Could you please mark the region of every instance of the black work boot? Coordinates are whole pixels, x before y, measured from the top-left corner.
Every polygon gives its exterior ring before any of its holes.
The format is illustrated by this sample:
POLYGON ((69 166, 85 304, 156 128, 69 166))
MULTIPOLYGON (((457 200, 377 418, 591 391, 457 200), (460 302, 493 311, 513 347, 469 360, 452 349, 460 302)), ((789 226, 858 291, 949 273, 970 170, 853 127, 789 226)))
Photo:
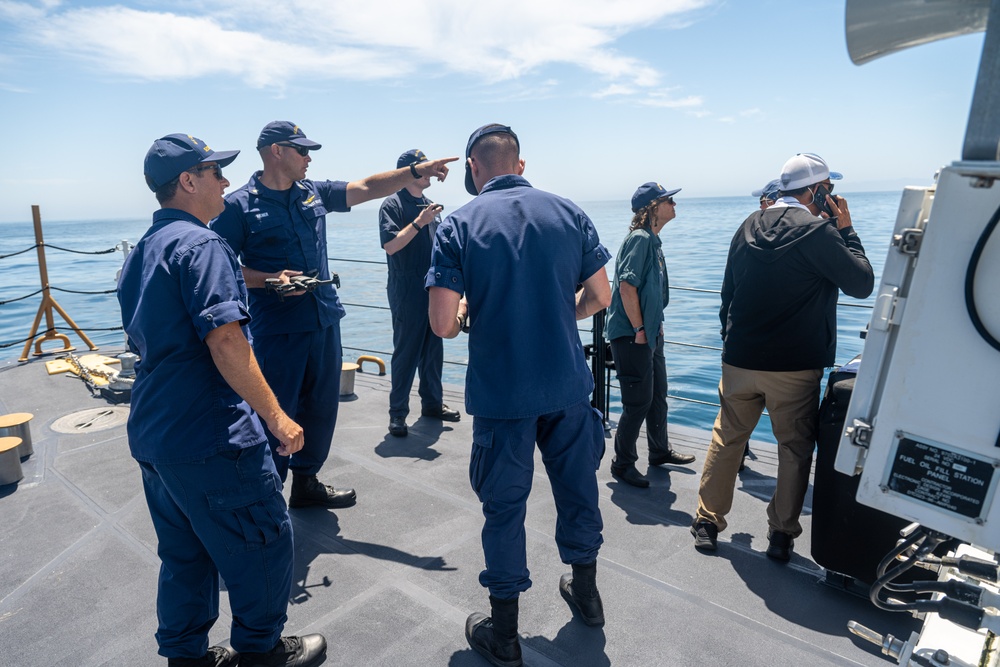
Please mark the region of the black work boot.
POLYGON ((585 564, 572 564, 572 573, 563 574, 560 579, 559 586, 561 593, 566 600, 579 611, 584 622, 589 626, 603 626, 605 622, 602 600, 596 586, 596 561, 585 564))
POLYGON ((331 486, 321 483, 315 475, 300 474, 292 473, 292 487, 288 507, 293 508, 299 508, 311 506, 320 506, 330 508, 344 508, 352 506, 356 503, 356 493, 354 489, 336 489, 331 486))
POLYGON ((521 667, 522 661, 517 631, 518 617, 518 598, 503 600, 490 596, 492 618, 476 611, 469 616, 466 623, 466 637, 470 646, 492 664, 498 667, 521 667))
POLYGON ((299 637, 295 636, 283 636, 271 650, 265 653, 257 653, 245 652, 240 656, 239 667, 315 667, 324 662, 327 646, 325 638, 320 634, 310 634, 299 637))
POLYGON ((220 646, 214 646, 209 648, 205 655, 199 658, 168 658, 168 667, 236 667, 240 656, 234 650, 220 646))

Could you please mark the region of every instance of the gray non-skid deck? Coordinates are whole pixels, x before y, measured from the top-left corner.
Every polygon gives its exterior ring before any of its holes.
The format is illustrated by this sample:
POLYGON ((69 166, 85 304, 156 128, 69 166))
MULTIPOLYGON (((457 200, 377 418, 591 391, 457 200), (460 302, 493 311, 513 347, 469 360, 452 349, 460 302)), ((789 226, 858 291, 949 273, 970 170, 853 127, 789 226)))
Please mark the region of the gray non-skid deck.
MULTIPOLYGON (((539 461, 527 519, 529 565, 534 586, 520 598, 520 628, 526 665, 895 665, 846 631, 848 619, 904 637, 917 626, 911 617, 877 611, 865 600, 821 584, 823 571, 809 557, 809 512, 792 562, 785 567, 766 558, 765 504, 774 486, 774 446, 753 443, 757 458, 741 476, 729 530, 721 536, 717 555, 698 554, 688 531, 708 437, 705 432, 677 428, 670 433, 675 447, 698 456, 693 467, 650 470, 651 489, 630 488, 609 476, 610 453, 598 472, 605 529, 598 573, 608 623, 602 629, 589 628, 573 616, 556 589, 562 566, 553 539, 555 515, 550 489, 539 461)), ((320 631, 329 639, 328 665, 486 665, 464 641, 464 620, 471 611, 488 611, 487 592, 477 584, 483 560, 479 538, 482 512, 467 480, 471 417, 453 425, 412 418, 409 438, 387 436, 388 378, 358 374, 355 399, 342 403, 332 456, 320 477, 326 482, 358 489, 357 506, 334 512, 320 509, 292 510, 295 538, 295 582, 289 607, 288 635, 320 631)), ((124 424, 94 432, 60 433, 50 428, 57 419, 81 410, 111 407, 103 399, 92 397, 81 380, 46 374, 42 361, 0 364, 0 413, 33 412, 34 456, 24 462, 25 479, 0 491, 0 666, 165 665, 155 645, 156 541, 143 496, 138 467, 129 454, 124 424)), ((221 617, 210 635, 214 643, 227 642, 230 618, 224 592, 221 617)), ((460 390, 447 387, 446 403, 463 406, 460 390)))

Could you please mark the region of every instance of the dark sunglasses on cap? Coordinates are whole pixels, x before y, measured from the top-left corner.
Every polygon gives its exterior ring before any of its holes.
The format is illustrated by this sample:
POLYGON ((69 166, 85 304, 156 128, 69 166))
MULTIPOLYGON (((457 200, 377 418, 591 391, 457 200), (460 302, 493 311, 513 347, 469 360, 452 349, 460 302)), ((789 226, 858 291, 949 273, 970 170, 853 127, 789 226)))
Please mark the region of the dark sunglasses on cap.
POLYGON ((286 143, 278 143, 277 145, 282 147, 294 149, 299 155, 304 157, 308 155, 309 149, 305 147, 294 144, 286 143))

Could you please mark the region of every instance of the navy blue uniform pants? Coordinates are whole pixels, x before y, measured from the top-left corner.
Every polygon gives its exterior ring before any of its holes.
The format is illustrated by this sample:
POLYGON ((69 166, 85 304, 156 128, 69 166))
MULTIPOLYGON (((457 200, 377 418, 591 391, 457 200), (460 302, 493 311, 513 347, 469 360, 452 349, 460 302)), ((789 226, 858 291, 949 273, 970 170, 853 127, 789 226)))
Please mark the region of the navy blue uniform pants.
POLYGON ((596 473, 605 449, 602 417, 586 400, 563 410, 532 418, 509 420, 474 417, 470 478, 474 490, 482 503, 485 521, 481 536, 487 568, 480 574, 480 582, 497 599, 511 599, 532 586, 526 561, 525 513, 534 471, 534 450, 536 441, 551 485, 557 512, 555 537, 561 560, 569 565, 595 561, 603 538, 596 473))
POLYGON ((219 615, 219 574, 226 582, 232 614, 231 645, 239 652, 264 652, 276 645, 287 618, 286 611, 291 588, 293 562, 292 529, 279 481, 266 443, 247 448, 222 452, 203 460, 179 464, 154 464, 139 461, 146 499, 158 540, 157 551, 161 562, 157 600, 158 630, 156 634, 160 654, 169 658, 195 658, 203 656, 209 647, 208 634, 219 615))
POLYGON ((304 430, 304 447, 290 457, 277 455, 277 448, 280 443, 265 427, 277 471, 283 482, 287 477, 288 468, 299 474, 316 475, 327 459, 330 449, 338 415, 340 382, 342 367, 342 351, 339 321, 333 325, 317 331, 254 337, 253 346, 258 363, 267 382, 277 398, 281 407, 304 430))
POLYGON ((615 435, 615 467, 620 470, 633 466, 638 459, 636 443, 641 427, 645 421, 648 449, 651 456, 668 452, 667 417, 668 413, 667 398, 668 388, 663 336, 659 335, 654 349, 647 344, 636 344, 633 337, 623 337, 610 340, 617 378, 620 385, 622 412, 615 435))
POLYGON ((422 408, 435 409, 442 405, 443 341, 431 331, 428 314, 429 296, 423 285, 423 276, 391 275, 387 286, 388 299, 392 316, 394 352, 391 361, 391 390, 389 400, 389 417, 406 417, 409 412, 409 396, 415 374, 419 371, 420 381, 418 391, 421 401, 422 408))

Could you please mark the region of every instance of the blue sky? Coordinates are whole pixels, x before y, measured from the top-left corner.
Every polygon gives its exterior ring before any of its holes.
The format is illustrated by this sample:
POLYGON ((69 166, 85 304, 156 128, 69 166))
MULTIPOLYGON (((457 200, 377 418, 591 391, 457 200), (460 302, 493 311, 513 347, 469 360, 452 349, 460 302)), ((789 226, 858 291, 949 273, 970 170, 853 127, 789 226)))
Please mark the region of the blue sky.
MULTIPOLYGON (((628 199, 639 184, 651 180, 682 189, 681 197, 745 195, 777 175, 784 160, 798 152, 817 152, 845 176, 841 190, 897 190, 906 184, 927 185, 939 167, 958 159, 982 45, 982 34, 953 38, 855 66, 845 51, 844 0, 510 0, 501 4, 459 0, 218 0, 108 3, 100 0, 0 0, 0 117, 6 130, 0 164, 0 221, 30 220, 30 204, 41 204, 43 219, 146 218, 157 204, 142 180, 142 158, 154 139, 173 132, 191 133, 217 148, 244 151, 225 173, 236 188, 261 164, 253 148, 261 126, 274 119, 293 120, 325 148, 315 153, 309 177, 351 180, 392 168, 399 153, 416 146, 432 156, 461 155, 470 131, 487 122, 509 123, 519 135, 532 184, 581 201, 628 199)), ((467 201, 460 162, 450 178, 427 193, 451 207, 467 201)))

